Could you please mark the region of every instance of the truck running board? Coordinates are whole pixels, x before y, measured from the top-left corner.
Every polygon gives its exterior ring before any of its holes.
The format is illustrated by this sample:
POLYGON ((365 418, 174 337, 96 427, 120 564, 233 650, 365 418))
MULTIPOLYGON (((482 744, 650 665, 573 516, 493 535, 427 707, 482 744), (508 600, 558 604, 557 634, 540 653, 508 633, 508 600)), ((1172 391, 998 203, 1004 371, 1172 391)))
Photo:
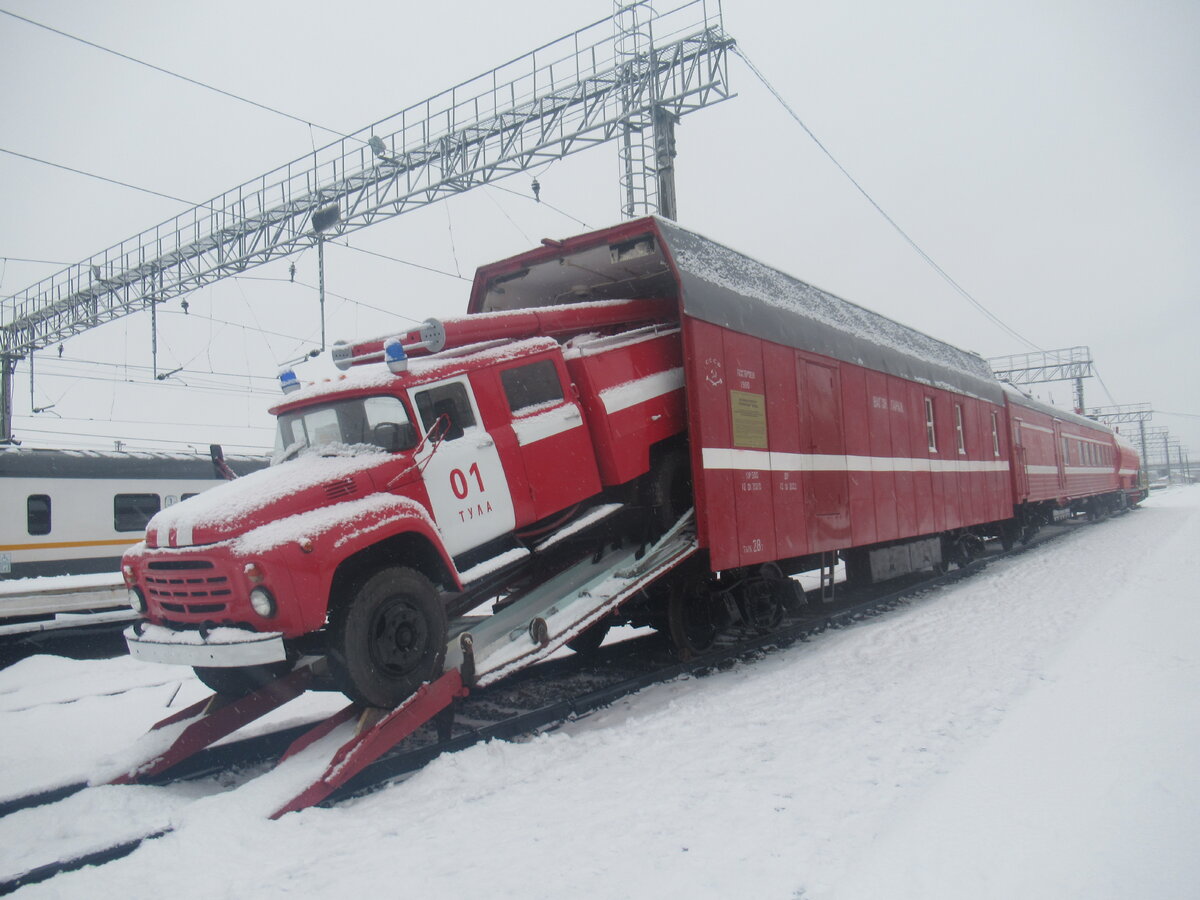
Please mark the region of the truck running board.
POLYGON ((654 544, 617 548, 577 563, 533 588, 494 615, 458 620, 450 625, 453 638, 447 648, 445 667, 461 669, 466 684, 484 686, 548 657, 587 628, 594 625, 643 588, 696 552, 693 514, 691 510, 654 544))

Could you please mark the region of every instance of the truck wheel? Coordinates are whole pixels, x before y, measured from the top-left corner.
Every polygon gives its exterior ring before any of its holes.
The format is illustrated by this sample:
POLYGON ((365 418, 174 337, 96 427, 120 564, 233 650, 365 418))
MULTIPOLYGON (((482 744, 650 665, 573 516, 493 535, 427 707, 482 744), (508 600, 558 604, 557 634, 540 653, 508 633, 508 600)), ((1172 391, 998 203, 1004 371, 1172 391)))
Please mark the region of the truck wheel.
POLYGON ((576 653, 582 655, 593 653, 601 646, 611 627, 611 623, 606 619, 594 624, 566 642, 566 646, 576 653))
POLYGON ((216 693, 229 697, 239 697, 250 693, 291 672, 295 664, 290 661, 283 661, 278 663, 240 667, 194 667, 193 671, 199 680, 216 693))
POLYGON ((650 521, 658 532, 665 532, 685 512, 693 505, 690 467, 686 450, 678 447, 668 451, 661 456, 649 473, 645 484, 644 503, 648 509, 650 521))
POLYGON ((371 706, 392 708, 416 691, 421 684, 432 680, 441 673, 447 642, 447 623, 445 610, 431 581, 421 573, 406 567, 388 567, 376 572, 361 585, 349 603, 338 609, 330 621, 329 664, 338 687, 353 700, 371 706))

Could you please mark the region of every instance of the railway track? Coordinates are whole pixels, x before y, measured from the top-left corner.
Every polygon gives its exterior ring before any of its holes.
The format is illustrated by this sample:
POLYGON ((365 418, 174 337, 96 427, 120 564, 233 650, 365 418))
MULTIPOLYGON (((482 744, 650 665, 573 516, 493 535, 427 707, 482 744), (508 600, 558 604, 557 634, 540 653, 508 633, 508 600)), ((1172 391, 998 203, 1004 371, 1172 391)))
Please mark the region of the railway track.
MULTIPOLYGON (((676 660, 665 636, 656 633, 605 646, 593 653, 553 659, 517 673, 492 686, 476 689, 456 704, 452 725, 429 723, 334 792, 319 805, 328 806, 377 790, 412 774, 443 753, 459 751, 482 742, 530 736, 580 718, 651 685, 686 676, 697 676, 756 661, 766 655, 860 620, 881 615, 927 591, 968 577, 1002 556, 1014 556, 1078 529, 1080 522, 1045 529, 1031 544, 1003 553, 992 550, 969 565, 944 574, 907 579, 865 589, 843 589, 837 603, 807 605, 770 633, 726 632, 711 651, 687 661, 676 660)), ((274 761, 312 722, 205 749, 167 772, 143 783, 161 787, 216 776, 240 786, 230 773, 246 772, 274 761)), ((100 865, 130 854, 142 844, 172 831, 158 822, 132 837, 123 836, 111 844, 17 873, 0 874, 0 895, 91 865, 100 865)), ((35 807, 63 802, 79 792, 95 789, 80 781, 0 802, 0 817, 35 807)))

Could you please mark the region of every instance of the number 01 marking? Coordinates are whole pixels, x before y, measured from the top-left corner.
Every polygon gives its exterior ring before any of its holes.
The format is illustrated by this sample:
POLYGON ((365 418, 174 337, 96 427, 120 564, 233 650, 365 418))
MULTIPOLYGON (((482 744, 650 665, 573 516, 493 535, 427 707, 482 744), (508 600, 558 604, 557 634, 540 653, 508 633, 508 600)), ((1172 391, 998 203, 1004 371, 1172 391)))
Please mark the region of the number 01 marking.
POLYGON ((484 486, 479 468, 478 463, 473 463, 466 474, 460 469, 453 469, 450 473, 450 483, 452 491, 457 499, 461 500, 467 498, 469 491, 468 474, 474 477, 479 492, 484 492, 484 486))

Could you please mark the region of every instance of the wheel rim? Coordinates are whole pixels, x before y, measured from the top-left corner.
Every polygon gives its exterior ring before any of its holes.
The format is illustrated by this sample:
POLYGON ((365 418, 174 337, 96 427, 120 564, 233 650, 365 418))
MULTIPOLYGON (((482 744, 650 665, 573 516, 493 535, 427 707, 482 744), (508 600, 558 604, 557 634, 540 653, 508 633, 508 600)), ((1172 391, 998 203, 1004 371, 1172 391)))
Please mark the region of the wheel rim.
POLYGON ((427 621, 420 608, 411 598, 399 596, 390 598, 382 604, 371 621, 369 649, 373 663, 393 676, 405 675, 417 667, 424 655, 429 639, 429 629, 427 621))

